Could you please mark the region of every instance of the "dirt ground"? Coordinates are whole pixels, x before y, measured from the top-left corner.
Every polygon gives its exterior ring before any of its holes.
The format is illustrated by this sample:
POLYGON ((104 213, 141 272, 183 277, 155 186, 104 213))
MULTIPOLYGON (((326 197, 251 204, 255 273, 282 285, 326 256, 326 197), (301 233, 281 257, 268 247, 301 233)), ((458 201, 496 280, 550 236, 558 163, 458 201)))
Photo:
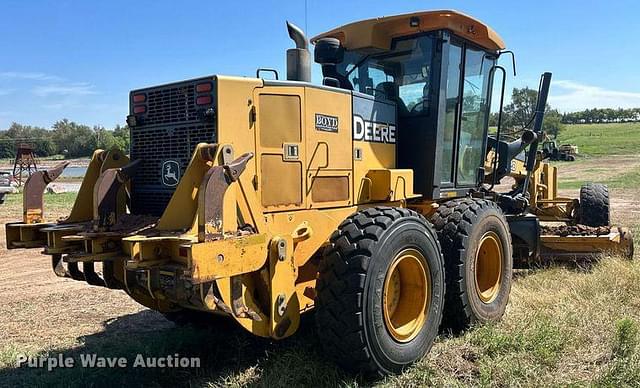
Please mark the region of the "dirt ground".
MULTIPOLYGON (((109 336, 124 336, 136 333, 155 331, 174 326, 159 314, 143 307, 131 300, 124 292, 91 286, 85 283, 56 277, 50 267, 49 256, 42 255, 36 250, 5 250, 4 223, 15 220, 16 212, 0 208, 0 282, 0 352, 7 353, 7 349, 13 349, 17 352, 34 353, 49 349, 68 349, 81 345, 86 337, 98 333, 109 336)), ((612 190, 613 223, 629 226, 637 224, 640 217, 640 193, 636 190, 612 190)), ((609 169, 599 172, 600 177, 620 168, 619 164, 640 165, 638 158, 617 158, 614 169, 609 169)), ((572 176, 585 169, 584 163, 574 165, 562 164, 561 176, 572 176)), ((578 190, 563 190, 562 196, 574 196, 578 194, 578 190)), ((2 360, 4 364, 0 368, 10 367, 11 360, 2 360)), ((587 168, 601 168, 601 162, 587 168)), ((51 214, 52 220, 63 214, 51 214)))
POLYGON ((112 335, 121 335, 127 333, 171 327, 172 325, 159 314, 141 306, 129 298, 124 292, 91 286, 85 283, 63 278, 56 277, 52 271, 48 256, 41 255, 37 250, 5 250, 4 223, 11 221, 0 216, 0 232, 3 237, 0 249, 0 325, 0 349, 16 348, 22 351, 33 352, 52 348, 71 347, 78 344, 82 337, 102 331, 113 320, 119 317, 130 316, 125 325, 119 325, 119 329, 108 331, 112 335))

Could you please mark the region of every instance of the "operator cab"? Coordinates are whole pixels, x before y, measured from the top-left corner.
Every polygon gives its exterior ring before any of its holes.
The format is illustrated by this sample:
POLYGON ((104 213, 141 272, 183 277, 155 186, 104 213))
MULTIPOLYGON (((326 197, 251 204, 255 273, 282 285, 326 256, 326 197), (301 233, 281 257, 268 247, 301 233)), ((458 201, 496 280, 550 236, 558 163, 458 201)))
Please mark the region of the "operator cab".
POLYGON ((414 190, 429 199, 463 196, 471 189, 480 185, 483 181, 492 85, 492 70, 504 44, 494 31, 479 21, 454 11, 432 11, 366 20, 343 26, 312 39, 316 45, 315 60, 322 65, 325 85, 352 90, 354 97, 366 95, 378 102, 392 102, 396 108, 396 154, 397 168, 410 168, 419 173, 414 174, 414 190))

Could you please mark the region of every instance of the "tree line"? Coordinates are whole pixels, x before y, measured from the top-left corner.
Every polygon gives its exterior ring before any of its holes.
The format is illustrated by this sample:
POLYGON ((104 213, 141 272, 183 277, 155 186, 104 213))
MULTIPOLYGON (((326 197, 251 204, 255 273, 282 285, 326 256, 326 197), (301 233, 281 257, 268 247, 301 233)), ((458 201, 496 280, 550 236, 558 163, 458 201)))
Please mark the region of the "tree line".
MULTIPOLYGON (((640 122, 640 108, 619 109, 605 108, 597 108, 574 112, 562 113, 546 104, 545 116, 543 124, 543 130, 549 135, 556 136, 563 128, 564 124, 606 123, 627 122, 640 122)), ((502 128, 508 131, 516 131, 526 126, 533 115, 537 98, 537 91, 529 88, 513 88, 511 103, 505 106, 503 110, 502 121, 502 128)), ((498 113, 492 113, 490 120, 490 126, 497 126, 498 117, 498 113)))
POLYGON ((101 126, 88 126, 64 119, 55 123, 50 129, 34 126, 23 125, 14 122, 8 129, 0 131, 0 158, 15 158, 16 146, 23 143, 33 146, 36 156, 41 157, 60 155, 68 158, 90 156, 96 148, 109 149, 116 146, 128 153, 130 143, 129 130, 127 126, 118 125, 112 129, 107 129, 101 126))
POLYGON ((591 123, 604 123, 627 122, 636 122, 640 121, 640 108, 635 108, 625 109, 621 108, 617 109, 605 108, 596 108, 592 109, 587 109, 583 111, 562 114, 562 122, 568 124, 591 123))

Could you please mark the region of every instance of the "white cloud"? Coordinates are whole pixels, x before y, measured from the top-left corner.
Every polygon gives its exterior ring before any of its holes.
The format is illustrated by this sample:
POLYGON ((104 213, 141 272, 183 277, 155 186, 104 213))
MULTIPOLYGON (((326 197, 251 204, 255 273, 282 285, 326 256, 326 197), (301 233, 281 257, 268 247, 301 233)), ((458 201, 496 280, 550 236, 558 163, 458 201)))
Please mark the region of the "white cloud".
POLYGON ((595 86, 588 85, 569 80, 558 80, 552 82, 551 91, 549 98, 549 103, 552 107, 564 112, 579 111, 590 108, 631 108, 640 107, 640 93, 611 90, 595 86))
POLYGON ((4 72, 0 72, 0 78, 13 79, 18 79, 40 81, 60 81, 63 79, 57 76, 47 74, 39 72, 23 72, 8 71, 4 72))
POLYGON ((97 93, 94 90, 92 85, 88 83, 73 83, 71 84, 51 84, 37 87, 33 89, 33 93, 38 96, 47 97, 52 95, 73 96, 79 96, 95 94, 97 93))

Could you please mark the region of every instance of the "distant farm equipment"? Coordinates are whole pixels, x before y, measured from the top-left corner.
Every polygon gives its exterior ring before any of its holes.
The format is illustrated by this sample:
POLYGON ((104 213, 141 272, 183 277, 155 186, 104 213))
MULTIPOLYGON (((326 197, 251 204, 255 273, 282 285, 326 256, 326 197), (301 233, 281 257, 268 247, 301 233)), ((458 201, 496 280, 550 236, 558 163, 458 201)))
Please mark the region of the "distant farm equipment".
POLYGON ((579 153, 578 146, 570 144, 563 144, 558 147, 556 140, 548 140, 543 143, 542 148, 543 151, 550 160, 555 161, 575 161, 576 157, 579 153))

